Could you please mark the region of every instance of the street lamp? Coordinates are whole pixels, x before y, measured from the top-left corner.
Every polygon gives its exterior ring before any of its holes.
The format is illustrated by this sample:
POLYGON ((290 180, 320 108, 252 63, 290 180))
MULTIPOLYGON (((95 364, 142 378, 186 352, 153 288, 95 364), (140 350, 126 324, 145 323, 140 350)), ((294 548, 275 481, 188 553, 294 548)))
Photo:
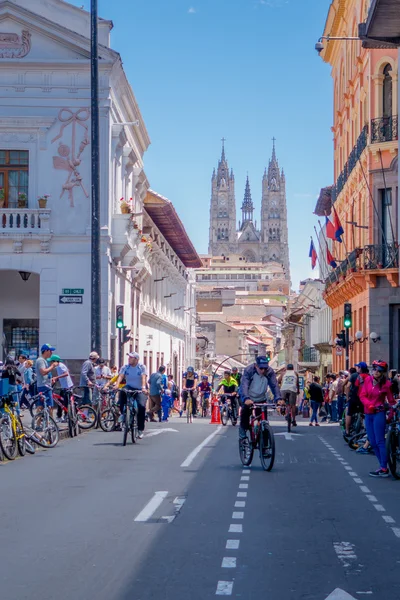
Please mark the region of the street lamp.
POLYGON ((332 41, 361 41, 359 37, 339 37, 333 36, 327 35, 329 36, 321 36, 318 41, 315 45, 315 49, 318 53, 319 55, 324 49, 324 45, 321 40, 327 40, 327 42, 332 41))

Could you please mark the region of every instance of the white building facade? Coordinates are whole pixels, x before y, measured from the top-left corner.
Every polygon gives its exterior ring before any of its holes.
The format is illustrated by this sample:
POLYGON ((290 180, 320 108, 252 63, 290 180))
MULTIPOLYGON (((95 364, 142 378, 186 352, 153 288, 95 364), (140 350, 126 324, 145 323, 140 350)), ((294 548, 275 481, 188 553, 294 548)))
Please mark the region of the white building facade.
MULTIPOLYGON (((42 343, 51 342, 63 359, 80 360, 88 355, 90 348, 91 231, 90 60, 90 14, 62 0, 0 0, 0 89, 0 326, 2 330, 3 354, 25 350, 33 357, 42 343)), ((153 228, 143 205, 149 186, 143 167, 143 156, 150 141, 134 95, 124 72, 119 54, 110 48, 111 21, 99 20, 99 67, 101 231, 101 289, 102 355, 116 362, 118 351, 115 310, 118 304, 124 304, 124 322, 133 337, 125 349, 134 348, 142 353, 146 335, 139 332, 146 306, 142 301, 142 291, 154 276, 156 258, 151 236, 143 227, 153 228), (122 197, 128 200, 130 213, 123 214, 120 201, 122 197)), ((164 258, 179 279, 182 303, 188 302, 192 285, 184 263, 173 263, 171 252, 164 258)), ((187 332, 186 317, 182 316, 181 330, 187 332)), ((161 353, 164 342, 160 340, 154 351, 161 353)), ((181 356, 193 352, 185 347, 181 356)))

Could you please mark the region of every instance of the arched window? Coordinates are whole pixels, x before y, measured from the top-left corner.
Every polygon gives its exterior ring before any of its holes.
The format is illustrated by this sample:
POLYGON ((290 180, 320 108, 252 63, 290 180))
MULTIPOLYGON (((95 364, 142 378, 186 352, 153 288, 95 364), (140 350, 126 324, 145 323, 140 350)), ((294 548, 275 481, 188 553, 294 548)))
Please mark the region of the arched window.
POLYGON ((228 238, 228 230, 226 227, 225 232, 225 237, 228 238))
POLYGON ((392 68, 390 64, 387 64, 383 70, 383 85, 382 89, 383 97, 382 96, 383 117, 392 117, 392 93, 393 91, 392 68))
POLYGON ((221 235, 221 231, 219 227, 218 230, 217 235, 217 239, 220 239, 221 235))

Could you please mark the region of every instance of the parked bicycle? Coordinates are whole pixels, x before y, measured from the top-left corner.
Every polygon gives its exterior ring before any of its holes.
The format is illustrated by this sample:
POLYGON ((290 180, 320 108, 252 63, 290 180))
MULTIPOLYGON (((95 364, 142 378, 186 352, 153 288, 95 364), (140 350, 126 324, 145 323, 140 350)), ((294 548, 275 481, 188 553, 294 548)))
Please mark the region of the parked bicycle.
POLYGON ((389 423, 386 439, 386 445, 388 460, 388 465, 392 474, 395 479, 400 479, 400 401, 397 402, 393 409, 393 415, 389 423))
POLYGON ((60 407, 67 418, 68 422, 68 428, 70 437, 75 437, 78 433, 77 428, 87 430, 95 426, 97 419, 97 415, 95 409, 89 405, 80 405, 79 402, 84 396, 75 393, 75 387, 73 391, 67 390, 68 405, 67 409, 63 403, 63 398, 53 391, 53 398, 56 404, 60 407))
POLYGON ((106 408, 100 413, 99 420, 99 424, 101 428, 104 432, 110 432, 115 430, 117 426, 118 420, 120 413, 119 406, 115 399, 115 394, 114 397, 110 397, 110 407, 106 408))
POLYGON ((31 425, 32 430, 38 434, 38 441, 36 440, 38 444, 45 448, 52 448, 56 446, 59 440, 59 429, 53 417, 51 416, 46 397, 41 394, 39 394, 33 398, 30 407, 30 413, 32 418, 31 425))
POLYGON ((268 409, 275 409, 275 406, 267 403, 254 403, 252 407, 252 414, 250 418, 250 429, 246 431, 246 437, 239 440, 239 449, 241 461, 244 466, 250 466, 252 462, 255 449, 259 449, 260 460, 262 467, 265 471, 269 471, 273 468, 275 457, 275 443, 273 431, 268 421, 268 409))
POLYGON ((0 446, 5 457, 10 460, 14 460, 18 453, 23 457, 27 452, 31 454, 35 454, 35 449, 31 442, 27 437, 20 416, 16 414, 16 403, 12 395, 0 397, 0 446))

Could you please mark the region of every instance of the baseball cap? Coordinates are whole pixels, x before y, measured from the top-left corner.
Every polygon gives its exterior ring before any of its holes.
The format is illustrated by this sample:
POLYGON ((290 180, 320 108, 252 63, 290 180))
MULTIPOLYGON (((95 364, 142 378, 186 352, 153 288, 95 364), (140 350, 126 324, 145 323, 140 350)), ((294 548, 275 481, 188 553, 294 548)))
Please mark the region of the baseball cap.
POLYGON ((135 358, 139 360, 140 357, 138 353, 134 352, 130 352, 132 353, 128 353, 127 356, 131 358, 135 358))
POLYGON ((258 356, 256 359, 256 364, 261 368, 266 368, 269 366, 269 362, 265 356, 258 356))
POLYGON ((46 351, 50 351, 53 352, 56 348, 52 346, 51 345, 47 343, 42 345, 41 350, 42 353, 46 351))
POLYGON ((52 362, 61 362, 61 360, 60 356, 54 354, 50 357, 49 361, 52 362))
POLYGON ((98 353, 94 351, 89 354, 89 359, 98 359, 99 357, 98 353))
POLYGON ((355 365, 357 367, 367 369, 365 368, 369 368, 368 367, 367 363, 362 361, 362 362, 359 363, 355 365))

